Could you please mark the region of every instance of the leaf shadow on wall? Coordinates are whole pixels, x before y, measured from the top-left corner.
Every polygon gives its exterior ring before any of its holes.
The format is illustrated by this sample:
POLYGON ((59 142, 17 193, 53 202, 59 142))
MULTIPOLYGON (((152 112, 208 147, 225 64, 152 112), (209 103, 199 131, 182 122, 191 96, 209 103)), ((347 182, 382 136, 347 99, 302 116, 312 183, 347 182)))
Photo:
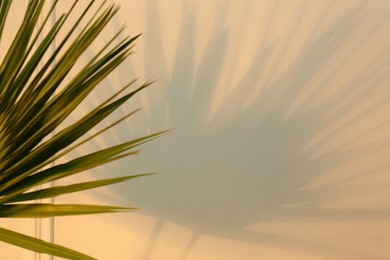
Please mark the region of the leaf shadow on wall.
MULTIPOLYGON (((354 131, 354 124, 363 122, 388 104, 390 92, 383 87, 389 75, 388 67, 384 66, 388 60, 382 49, 359 73, 354 74, 326 99, 311 106, 313 100, 327 94, 327 90, 333 79, 350 58, 370 39, 370 35, 360 38, 346 52, 345 47, 366 20, 360 6, 351 10, 319 32, 314 26, 290 65, 278 76, 274 76, 286 58, 289 44, 294 38, 311 1, 305 1, 286 38, 273 41, 264 33, 251 65, 231 91, 226 94, 221 105, 209 121, 210 108, 217 91, 216 86, 223 75, 231 33, 224 23, 231 1, 224 1, 216 15, 211 35, 197 67, 195 61, 197 18, 196 9, 184 4, 182 22, 172 72, 167 71, 158 6, 156 1, 150 0, 147 9, 145 35, 145 70, 147 78, 160 77, 158 84, 149 94, 148 110, 154 130, 167 126, 174 131, 159 141, 145 145, 146 153, 130 163, 121 162, 117 172, 127 169, 158 169, 162 174, 128 185, 112 188, 120 196, 142 208, 142 213, 159 218, 143 259, 150 259, 165 223, 170 222, 190 228, 193 234, 180 259, 185 259, 202 235, 208 234, 244 242, 330 257, 379 259, 380 256, 329 244, 283 235, 248 229, 253 224, 270 221, 291 222, 369 221, 385 220, 390 218, 390 208, 372 209, 327 208, 321 206, 340 198, 346 199, 387 190, 389 185, 377 186, 368 184, 356 190, 343 185, 360 178, 389 170, 389 164, 363 168, 357 171, 341 173, 335 179, 314 188, 304 188, 348 165, 358 162, 371 155, 383 153, 389 146, 390 138, 370 142, 358 148, 353 146, 356 142, 389 125, 389 118, 382 118, 363 131, 354 131), (341 133, 350 133, 349 137, 337 142, 325 149, 341 133), (366 106, 367 99, 380 93, 381 98, 366 106), (303 93, 308 93, 303 102, 296 102, 303 93), (364 108, 350 114, 364 103, 364 108), (257 94, 254 101, 248 104, 248 100, 257 94)), ((145 118, 137 117, 131 122, 133 130, 142 134, 145 118)), ((331 12, 330 4, 319 19, 319 22, 331 12)), ((125 127, 116 131, 122 136, 129 130, 125 127)), ((283 8, 275 2, 273 13, 283 8)))

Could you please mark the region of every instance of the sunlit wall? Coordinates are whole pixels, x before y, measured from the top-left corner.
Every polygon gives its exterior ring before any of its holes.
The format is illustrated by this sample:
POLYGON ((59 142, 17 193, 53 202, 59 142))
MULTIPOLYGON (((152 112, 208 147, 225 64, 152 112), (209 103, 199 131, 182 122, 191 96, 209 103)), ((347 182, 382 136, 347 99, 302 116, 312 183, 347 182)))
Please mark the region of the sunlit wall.
MULTIPOLYGON (((105 35, 111 35, 126 22, 126 34, 143 33, 134 48, 135 52, 98 90, 79 111, 86 111, 110 92, 136 77, 141 81, 159 79, 156 83, 138 97, 137 101, 123 108, 118 115, 139 107, 144 107, 137 115, 87 146, 80 153, 99 147, 104 147, 147 133, 168 129, 173 129, 166 136, 143 146, 144 152, 139 156, 119 161, 85 174, 82 179, 99 178, 154 171, 159 174, 88 193, 60 198, 56 203, 67 202, 109 203, 140 207, 138 212, 113 215, 57 218, 54 225, 55 242, 78 249, 101 259, 169 260, 342 259, 390 259, 390 178, 389 174, 390 134, 390 93, 389 84, 390 2, 386 0, 207 0, 116 0, 122 8, 105 35)), ((64 1, 56 13, 66 10, 68 4, 64 1)), ((97 49, 106 41, 104 37, 93 46, 97 49)))
POLYGON ((90 218, 62 219, 55 228, 58 241, 84 249, 103 259, 368 259, 389 258, 390 231, 389 120, 389 21, 390 5, 388 1, 265 0, 241 1, 124 1, 118 1, 123 6, 115 24, 127 23, 127 32, 132 34, 143 33, 136 47, 136 52, 111 82, 124 82, 130 74, 145 80, 157 78, 158 82, 141 96, 138 105, 144 108, 141 114, 99 141, 104 144, 163 129, 174 129, 165 137, 145 146, 145 152, 140 156, 108 166, 93 175, 100 176, 156 171, 160 174, 91 194, 89 199, 134 205, 141 208, 140 213, 90 218), (69 230, 76 223, 76 234, 69 230))

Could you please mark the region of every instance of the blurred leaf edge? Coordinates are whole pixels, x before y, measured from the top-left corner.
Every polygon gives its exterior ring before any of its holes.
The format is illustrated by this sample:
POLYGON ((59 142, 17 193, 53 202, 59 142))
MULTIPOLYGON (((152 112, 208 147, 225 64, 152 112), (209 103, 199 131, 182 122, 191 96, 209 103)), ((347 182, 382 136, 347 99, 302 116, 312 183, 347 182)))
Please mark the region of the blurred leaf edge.
MULTIPOLYGON (((0 0, 0 50, 4 55, 0 67, 0 218, 33 218, 131 211, 136 208, 100 205, 60 205, 49 203, 41 203, 41 199, 51 198, 67 194, 109 185, 151 174, 140 174, 85 182, 68 185, 42 188, 41 184, 46 184, 125 157, 138 153, 137 147, 164 134, 165 131, 147 135, 74 158, 65 163, 54 165, 57 160, 93 138, 133 115, 137 110, 129 113, 114 123, 92 135, 85 137, 90 130, 95 130, 97 125, 137 94, 154 82, 146 82, 127 94, 123 92, 135 84, 135 80, 131 81, 84 116, 57 132, 59 127, 106 77, 128 58, 138 36, 132 37, 122 36, 123 28, 119 29, 105 45, 72 77, 70 73, 79 59, 101 33, 120 8, 113 4, 90 0, 80 14, 73 15, 78 1, 69 2, 69 10, 60 15, 56 15, 56 21, 50 24, 50 19, 59 1, 52 1, 47 11, 45 0, 28 0, 23 19, 11 44, 7 49, 2 46, 3 36, 12 4, 12 0, 0 0), (62 25, 71 23, 66 29, 62 25), (55 44, 55 49, 51 48, 55 44)), ((68 248, 4 228, 0 228, 0 241, 40 253, 72 259, 95 259, 87 255, 68 248)))

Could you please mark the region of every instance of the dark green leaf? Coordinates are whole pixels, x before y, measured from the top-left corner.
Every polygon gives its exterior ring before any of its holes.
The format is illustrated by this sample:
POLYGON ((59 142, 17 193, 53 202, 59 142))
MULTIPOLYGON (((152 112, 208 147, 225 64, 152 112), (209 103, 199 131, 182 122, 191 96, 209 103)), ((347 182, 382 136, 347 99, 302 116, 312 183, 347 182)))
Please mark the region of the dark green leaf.
POLYGON ((21 194, 15 197, 7 202, 16 202, 42 199, 49 198, 71 193, 95 188, 109 185, 117 183, 122 182, 135 178, 144 176, 151 175, 151 173, 147 174, 141 174, 122 177, 113 178, 86 182, 63 186, 57 186, 36 191, 27 193, 21 194))
POLYGON ((136 210, 135 208, 119 207, 112 206, 90 205, 61 204, 14 204, 16 205, 9 204, 4 205, 0 205, 0 217, 15 218, 44 218, 58 216, 80 215, 89 214, 109 213, 116 212, 123 212, 127 211, 136 210))

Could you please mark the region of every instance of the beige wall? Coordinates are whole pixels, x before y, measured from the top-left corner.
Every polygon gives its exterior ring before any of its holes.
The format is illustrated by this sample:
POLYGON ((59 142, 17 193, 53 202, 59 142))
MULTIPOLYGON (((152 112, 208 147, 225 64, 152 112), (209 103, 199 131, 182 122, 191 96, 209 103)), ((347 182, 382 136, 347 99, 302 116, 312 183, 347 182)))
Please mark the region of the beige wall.
POLYGON ((146 146, 145 153, 138 157, 105 168, 94 176, 118 175, 130 172, 159 171, 159 175, 91 194, 86 200, 99 200, 105 195, 103 201, 136 205, 142 209, 139 213, 89 218, 61 219, 56 227, 57 240, 84 249, 103 259, 337 259, 378 259, 390 257, 388 246, 390 242, 389 157, 389 18, 390 5, 388 1, 255 0, 251 1, 118 1, 122 6, 117 23, 127 22, 129 34, 144 33, 136 47, 136 53, 114 78, 122 82, 130 74, 146 79, 159 78, 159 82, 140 98, 144 113, 118 129, 115 134, 98 140, 107 144, 149 131, 173 128, 168 136, 146 146), (78 227, 77 238, 67 229, 75 223, 78 227))
POLYGON ((159 171, 159 175, 85 194, 60 198, 57 202, 100 202, 141 207, 139 213, 81 217, 57 218, 55 226, 55 241, 89 253, 100 259, 143 259, 230 260, 243 259, 385 259, 390 257, 388 247, 390 243, 389 110, 389 23, 390 3, 386 0, 307 0, 224 0, 219 1, 193 0, 116 0, 123 7, 108 34, 125 22, 129 34, 144 33, 135 48, 136 52, 102 87, 83 109, 128 79, 138 76, 142 79, 159 78, 158 82, 125 110, 140 106, 145 108, 138 116, 97 140, 95 145, 104 146, 148 132, 169 128, 174 130, 165 137, 145 146, 145 152, 140 156, 109 165, 79 178, 86 179, 153 171, 159 171))

